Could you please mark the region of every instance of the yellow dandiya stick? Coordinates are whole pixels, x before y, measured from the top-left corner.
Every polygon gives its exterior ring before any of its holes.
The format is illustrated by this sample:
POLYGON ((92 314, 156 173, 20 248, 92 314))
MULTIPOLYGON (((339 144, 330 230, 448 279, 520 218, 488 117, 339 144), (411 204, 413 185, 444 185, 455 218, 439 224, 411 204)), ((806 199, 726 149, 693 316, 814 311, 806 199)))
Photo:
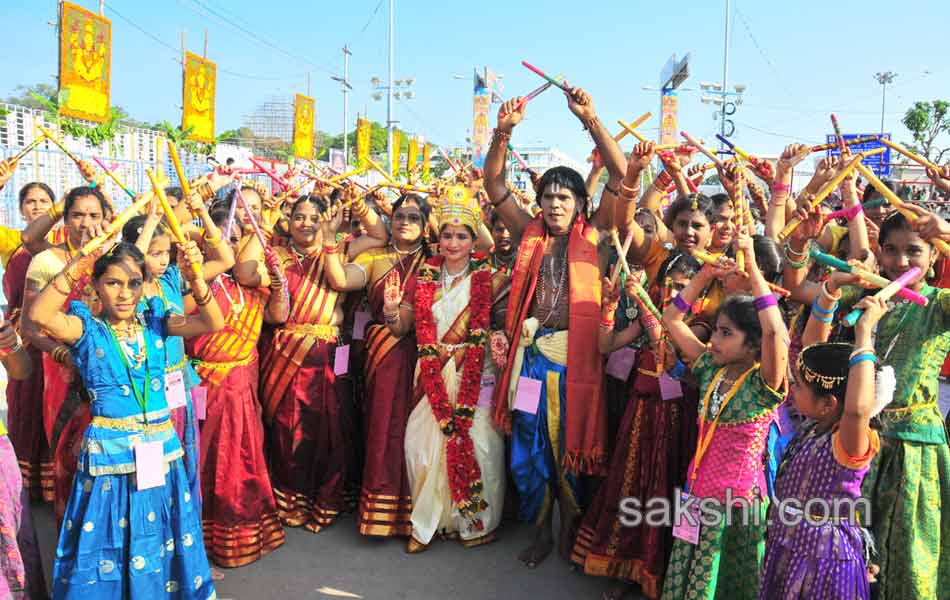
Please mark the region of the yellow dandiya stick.
MULTIPOLYGON (((185 175, 176 146, 171 140, 167 140, 167 147, 183 193, 184 197, 186 198, 190 197, 191 193, 190 183, 188 181, 185 175)), ((199 211, 195 210, 190 210, 193 217, 197 217, 199 211)))
MULTIPOLYGON (((848 165, 837 174, 820 189, 811 202, 812 209, 816 208, 832 191, 838 187, 841 183, 855 168, 859 167, 862 160, 867 156, 883 153, 884 148, 878 148, 873 150, 859 154, 852 158, 848 165)), ((777 236, 779 242, 784 242, 788 237, 801 223, 801 219, 796 216, 792 218, 781 232, 777 236)))
POLYGON ((330 178, 330 181, 337 182, 359 174, 363 172, 367 167, 359 167, 348 172, 342 173, 334 176, 330 178))
MULTIPOLYGON (((179 244, 184 245, 187 241, 175 214, 168 201, 163 188, 159 183, 153 169, 147 168, 146 173, 152 183, 154 195, 158 198, 173 235, 179 244)), ((193 271, 197 274, 201 274, 200 265, 192 261, 190 264, 193 271)))
POLYGON ((683 138, 687 140, 687 142, 694 146, 701 152, 709 158, 717 168, 721 168, 723 165, 723 161, 721 161, 715 153, 711 151, 685 131, 681 131, 680 133, 683 138))
POLYGON ((21 151, 9 159, 7 159, 12 168, 24 157, 33 150, 48 137, 44 134, 37 137, 21 151))
MULTIPOLYGON (((652 112, 647 112, 635 120, 625 127, 622 127, 621 131, 614 136, 614 140, 618 142, 622 140, 628 135, 630 134, 630 130, 634 130, 641 125, 652 116, 652 112), (626 127, 630 127, 629 131, 626 127)), ((592 162, 596 148, 594 148, 588 158, 588 162, 592 162)))
MULTIPOLYGON (((917 220, 918 215, 906 208, 903 201, 893 192, 883 184, 877 176, 872 171, 862 164, 857 165, 858 171, 862 174, 875 189, 911 223, 917 220)), ((929 241, 944 255, 950 257, 950 244, 939 238, 934 238, 929 241)))
POLYGON ((634 136, 639 142, 644 142, 648 140, 638 132, 629 124, 619 119, 617 121, 620 126, 624 129, 624 131, 634 136))
POLYGON ((886 138, 880 137, 878 141, 883 144, 925 167, 939 171, 939 166, 920 155, 898 144, 892 142, 886 138))
POLYGON ((74 161, 77 165, 80 163, 80 159, 76 156, 57 138, 46 128, 38 123, 36 123, 36 126, 40 131, 46 137, 61 149, 61 151, 74 161))
POLYGON ((397 183, 384 183, 379 185, 382 187, 386 187, 393 188, 408 192, 412 192, 425 193, 427 194, 432 193, 432 189, 397 183))
POLYGON ((396 184, 396 180, 391 177, 389 173, 388 173, 374 161, 369 157, 367 155, 366 160, 370 165, 374 169, 382 175, 388 182, 396 184))
POLYGON ((122 229, 125 224, 134 217, 150 202, 155 198, 153 192, 149 191, 139 196, 125 211, 121 213, 112 220, 105 229, 103 233, 90 241, 79 250, 82 255, 87 255, 97 248, 114 234, 122 229))
MULTIPOLYGON (((702 250, 695 249, 691 251, 692 256, 703 263, 712 264, 716 264, 723 254, 719 253, 715 254, 711 254, 702 250)), ((789 297, 792 293, 788 290, 770 282, 766 282, 766 284, 772 292, 776 293, 785 297, 789 297)))

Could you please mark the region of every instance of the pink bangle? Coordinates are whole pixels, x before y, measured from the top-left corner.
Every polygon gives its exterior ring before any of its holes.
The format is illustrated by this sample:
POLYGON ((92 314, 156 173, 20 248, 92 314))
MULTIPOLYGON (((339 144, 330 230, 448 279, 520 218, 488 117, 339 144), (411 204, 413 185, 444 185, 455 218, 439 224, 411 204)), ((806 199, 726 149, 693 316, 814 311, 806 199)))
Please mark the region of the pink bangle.
POLYGON ((853 220, 857 215, 863 213, 863 206, 859 203, 849 208, 836 211, 833 212, 828 215, 828 220, 844 217, 849 221, 853 220))
POLYGON ((791 185, 789 184, 782 183, 778 181, 773 181, 771 188, 772 193, 780 192, 789 193, 791 190, 791 185))

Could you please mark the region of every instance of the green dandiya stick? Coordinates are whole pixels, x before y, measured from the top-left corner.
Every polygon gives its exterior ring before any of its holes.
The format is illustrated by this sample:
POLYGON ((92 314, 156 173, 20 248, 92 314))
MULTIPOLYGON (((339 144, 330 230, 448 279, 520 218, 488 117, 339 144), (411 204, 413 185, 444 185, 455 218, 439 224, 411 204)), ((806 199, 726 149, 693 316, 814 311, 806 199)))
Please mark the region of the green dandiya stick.
POLYGON ((104 164, 98 156, 94 156, 93 159, 103 170, 130 198, 134 199, 136 196, 118 177, 115 173, 104 164))
POLYGON ((520 61, 524 66, 546 80, 553 85, 558 87, 566 92, 570 92, 571 88, 563 81, 549 75, 543 71, 524 60, 520 61))
MULTIPOLYGON (((857 275, 869 283, 878 287, 885 288, 893 283, 884 277, 857 266, 852 265, 836 257, 823 252, 812 243, 809 252, 810 256, 815 260, 821 264, 846 273, 851 273, 857 275)), ((903 286, 897 293, 901 297, 920 305, 925 306, 928 304, 928 299, 916 292, 903 286)))
MULTIPOLYGON (((648 294, 638 281, 634 287, 634 291, 647 309, 657 320, 664 332, 667 333, 662 321, 662 317, 659 311, 653 303, 648 294)), ((611 230, 612 241, 618 253, 618 260, 625 276, 629 277, 631 272, 628 264, 616 229, 611 230)))

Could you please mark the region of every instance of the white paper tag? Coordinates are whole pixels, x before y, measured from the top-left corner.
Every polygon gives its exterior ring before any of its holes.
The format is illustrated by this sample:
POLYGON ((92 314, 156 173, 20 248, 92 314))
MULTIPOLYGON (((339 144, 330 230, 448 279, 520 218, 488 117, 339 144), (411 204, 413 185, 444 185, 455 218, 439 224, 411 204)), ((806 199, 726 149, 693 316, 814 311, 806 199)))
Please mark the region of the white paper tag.
POLYGON ((151 442, 139 442, 134 447, 136 474, 136 486, 139 491, 165 485, 163 446, 163 441, 153 441, 151 442))
POLYGON ((687 506, 687 511, 692 515, 692 519, 686 515, 682 516, 679 523, 674 523, 672 532, 674 537, 694 545, 698 545, 700 530, 700 522, 699 518, 700 514, 698 500, 694 499, 691 504, 685 504, 690 500, 690 495, 686 493, 681 493, 681 502, 687 506))
POLYGON ((166 401, 169 409, 173 409, 186 406, 186 392, 183 377, 183 373, 180 369, 175 371, 166 373, 164 377, 166 401))

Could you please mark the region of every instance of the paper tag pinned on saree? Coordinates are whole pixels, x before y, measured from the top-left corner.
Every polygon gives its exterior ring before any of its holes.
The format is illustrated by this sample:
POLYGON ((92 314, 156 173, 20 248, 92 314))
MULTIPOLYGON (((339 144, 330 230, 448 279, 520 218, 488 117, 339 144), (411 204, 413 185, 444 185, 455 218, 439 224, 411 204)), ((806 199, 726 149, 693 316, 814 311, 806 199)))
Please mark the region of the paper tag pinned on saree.
POLYGON ((136 488, 140 491, 165 485, 163 442, 159 441, 139 442, 134 447, 134 452, 136 472, 136 488))
POLYGON ((519 377, 518 384, 513 410, 519 410, 531 414, 537 414, 541 393, 542 382, 539 380, 523 376, 519 377))
POLYGON ((174 409, 186 406, 186 393, 183 376, 183 371, 178 370, 166 373, 164 377, 166 401, 169 409, 174 409))
POLYGON ((606 367, 606 373, 619 380, 624 381, 628 379, 630 372, 636 359, 637 354, 636 350, 628 347, 623 347, 611 353, 609 356, 606 367))
POLYGON ((661 396, 662 400, 673 400, 682 397, 683 395, 681 382, 665 373, 658 378, 661 396))
POLYGON ((355 311, 354 318, 352 339, 357 340, 361 340, 365 339, 365 331, 371 317, 369 313, 365 311, 355 311))
POLYGON ((349 370, 349 362, 350 346, 348 345, 337 346, 335 350, 334 363, 334 374, 338 376, 346 375, 349 370))
POLYGON ((675 510, 674 515, 679 518, 679 522, 674 522, 673 531, 673 537, 684 541, 693 545, 698 545, 700 529, 700 512, 697 498, 693 497, 687 493, 680 493, 680 499, 682 510, 675 510))
POLYGON ((196 419, 201 421, 206 420, 207 412, 207 396, 208 390, 203 386, 198 386, 191 388, 192 400, 195 412, 196 419))

